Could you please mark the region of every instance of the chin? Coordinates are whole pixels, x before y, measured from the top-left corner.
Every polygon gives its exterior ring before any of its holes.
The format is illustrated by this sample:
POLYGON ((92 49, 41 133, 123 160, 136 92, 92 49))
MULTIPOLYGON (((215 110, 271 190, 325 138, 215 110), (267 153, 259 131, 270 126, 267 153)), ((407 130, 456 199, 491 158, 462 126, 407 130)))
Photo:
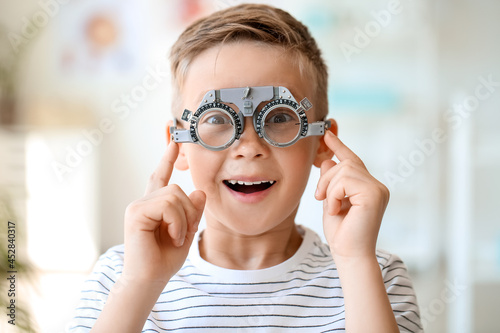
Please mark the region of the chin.
POLYGON ((288 220, 293 224, 295 219, 281 216, 281 217, 271 214, 267 216, 262 216, 262 214, 255 214, 255 211, 252 213, 239 212, 239 217, 234 218, 226 217, 218 222, 226 228, 242 236, 247 236, 249 237, 262 235, 284 224, 288 220), (282 222, 275 222, 280 221, 282 222))

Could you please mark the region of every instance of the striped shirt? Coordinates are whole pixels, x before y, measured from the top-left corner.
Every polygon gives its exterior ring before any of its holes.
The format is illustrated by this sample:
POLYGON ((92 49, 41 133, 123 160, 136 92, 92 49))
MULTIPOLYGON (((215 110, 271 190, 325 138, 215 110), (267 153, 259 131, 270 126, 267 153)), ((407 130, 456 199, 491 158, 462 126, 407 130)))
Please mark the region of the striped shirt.
MULTIPOLYGON (((343 332, 345 328, 345 313, 343 295, 337 271, 328 247, 323 243, 315 232, 301 225, 299 229, 303 234, 303 241, 295 254, 284 262, 273 267, 257 270, 234 270, 217 267, 202 259, 199 254, 198 242, 194 241, 189 255, 181 269, 169 282, 159 297, 141 332, 240 332, 343 332)), ((123 269, 124 248, 121 244, 110 249, 100 257, 90 278, 86 281, 75 317, 71 324, 70 332, 89 332, 104 305, 111 288, 123 269)), ((421 323, 415 294, 405 265, 397 256, 378 250, 377 256, 388 295, 401 332, 422 332, 421 323)))

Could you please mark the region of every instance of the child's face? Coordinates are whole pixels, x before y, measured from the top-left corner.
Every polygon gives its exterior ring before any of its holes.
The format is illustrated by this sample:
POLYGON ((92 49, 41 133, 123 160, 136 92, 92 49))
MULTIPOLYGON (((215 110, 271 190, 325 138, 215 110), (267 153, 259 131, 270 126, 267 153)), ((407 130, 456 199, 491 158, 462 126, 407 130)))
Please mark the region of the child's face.
MULTIPOLYGON (((270 145, 255 132, 251 119, 247 118, 242 136, 227 149, 220 151, 211 151, 199 145, 187 143, 181 145, 180 155, 176 165, 181 169, 189 168, 196 188, 205 192, 207 196, 205 215, 208 226, 223 228, 244 235, 257 235, 294 222, 295 213, 309 177, 310 170, 313 163, 319 165, 324 157, 319 151, 321 137, 309 137, 300 140, 290 147, 278 148, 270 145), (251 182, 256 185, 233 185, 231 181, 251 182)), ((298 101, 307 96, 314 105, 314 83, 301 77, 298 69, 282 50, 247 42, 226 45, 221 48, 212 48, 197 56, 191 64, 181 91, 183 98, 183 108, 195 111, 205 93, 212 89, 232 88, 252 86, 283 86, 288 88, 298 101)), ((313 109, 307 112, 309 122, 317 121, 313 109)))

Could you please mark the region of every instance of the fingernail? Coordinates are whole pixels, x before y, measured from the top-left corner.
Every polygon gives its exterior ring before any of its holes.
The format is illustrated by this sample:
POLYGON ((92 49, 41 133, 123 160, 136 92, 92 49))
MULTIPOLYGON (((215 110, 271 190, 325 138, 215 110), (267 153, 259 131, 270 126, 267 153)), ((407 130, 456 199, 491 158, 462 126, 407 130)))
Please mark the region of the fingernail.
POLYGON ((184 238, 182 238, 178 240, 178 242, 179 246, 183 246, 184 242, 184 238))

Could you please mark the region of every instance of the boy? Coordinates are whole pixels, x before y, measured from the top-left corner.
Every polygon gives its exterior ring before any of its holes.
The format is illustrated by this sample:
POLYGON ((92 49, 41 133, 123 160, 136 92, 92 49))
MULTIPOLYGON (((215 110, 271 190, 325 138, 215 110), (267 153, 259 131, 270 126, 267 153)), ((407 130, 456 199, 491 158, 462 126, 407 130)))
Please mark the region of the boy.
POLYGON ((416 299, 404 264, 395 256, 376 250, 376 240, 382 217, 389 198, 388 190, 368 173, 362 161, 336 137, 337 125, 333 119, 327 120, 327 72, 318 47, 306 28, 284 11, 264 5, 239 5, 214 14, 190 25, 179 38, 171 52, 175 96, 173 106, 174 121, 169 124, 168 147, 157 169, 150 178, 145 196, 129 205, 125 215, 125 244, 111 249, 101 257, 85 288, 71 331, 113 332, 212 331, 278 331, 421 332, 421 327, 416 299), (295 224, 294 220, 312 165, 322 168, 315 197, 324 202, 324 233, 328 244, 323 244, 312 230, 295 224), (197 190, 188 195, 169 181, 174 166, 181 170, 189 170, 197 190), (207 228, 197 236, 198 223, 204 213, 207 228), (340 163, 331 160, 335 153, 340 163))

